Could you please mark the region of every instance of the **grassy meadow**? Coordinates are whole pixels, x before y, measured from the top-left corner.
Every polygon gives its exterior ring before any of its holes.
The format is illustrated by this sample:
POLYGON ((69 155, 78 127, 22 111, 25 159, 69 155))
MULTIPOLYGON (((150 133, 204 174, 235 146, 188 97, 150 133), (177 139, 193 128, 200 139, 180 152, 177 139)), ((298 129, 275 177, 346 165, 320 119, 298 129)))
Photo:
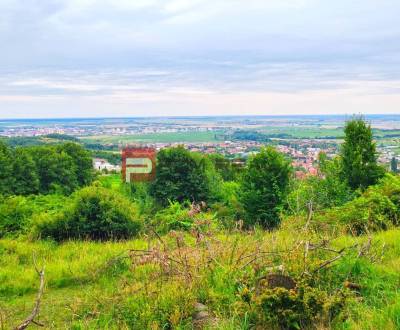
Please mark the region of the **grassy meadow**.
POLYGON ((163 237, 145 237, 122 242, 106 242, 72 241, 59 244, 47 241, 34 242, 6 239, 0 240, 0 312, 1 328, 6 329, 13 327, 30 313, 36 297, 39 281, 34 264, 34 256, 39 267, 44 266, 46 283, 39 320, 48 328, 69 329, 196 329, 196 303, 207 305, 208 315, 200 327, 212 329, 252 329, 252 308, 247 305, 247 295, 257 294, 257 279, 268 273, 268 269, 279 266, 282 271, 293 276, 298 281, 311 279, 321 289, 334 295, 339 290, 343 290, 347 280, 360 286, 355 289, 346 289, 340 293, 346 297, 346 305, 332 324, 327 320, 321 320, 320 329, 398 329, 400 325, 400 229, 394 229, 368 237, 356 238, 348 236, 329 237, 329 234, 305 229, 300 219, 298 225, 289 224, 277 232, 267 233, 263 231, 245 232, 234 231, 226 232, 208 230, 200 240, 197 235, 173 232, 163 237), (329 241, 324 249, 310 249, 305 257, 305 244, 329 241), (345 249, 344 255, 325 267, 319 268, 327 260, 332 260, 341 249, 345 249))

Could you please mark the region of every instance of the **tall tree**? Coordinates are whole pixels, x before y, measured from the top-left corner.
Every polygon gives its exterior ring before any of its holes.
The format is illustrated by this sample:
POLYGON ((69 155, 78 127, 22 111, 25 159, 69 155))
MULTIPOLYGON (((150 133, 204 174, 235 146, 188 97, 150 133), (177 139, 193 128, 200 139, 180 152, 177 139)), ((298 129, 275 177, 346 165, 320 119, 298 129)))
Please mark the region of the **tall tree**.
POLYGON ((14 154, 12 173, 14 179, 13 192, 16 195, 24 195, 35 194, 39 192, 39 178, 36 165, 32 157, 26 149, 20 147, 15 149, 14 154))
POLYGON ((271 147, 261 149, 258 154, 250 158, 247 169, 245 171, 242 178, 240 193, 240 199, 245 212, 246 222, 248 225, 259 224, 268 229, 272 229, 279 225, 280 221, 280 214, 288 188, 291 169, 291 164, 283 155, 271 147))
POLYGON ((181 202, 186 200, 193 201, 207 201, 209 192, 205 170, 201 161, 197 161, 195 156, 181 146, 179 147, 163 149, 157 154, 157 166, 156 177, 150 188, 151 195, 162 205, 167 205, 171 201, 176 201, 181 202))
POLYGON ((364 189, 371 185, 376 184, 379 179, 384 175, 384 169, 377 164, 377 156, 376 145, 373 140, 373 136, 371 126, 361 117, 355 117, 346 123, 344 131, 345 133, 345 139, 341 149, 342 167, 342 171, 344 178, 352 190, 355 190, 359 188, 364 189))
POLYGON ((398 162, 396 158, 394 157, 392 157, 391 162, 391 171, 395 173, 399 172, 398 171, 398 162))

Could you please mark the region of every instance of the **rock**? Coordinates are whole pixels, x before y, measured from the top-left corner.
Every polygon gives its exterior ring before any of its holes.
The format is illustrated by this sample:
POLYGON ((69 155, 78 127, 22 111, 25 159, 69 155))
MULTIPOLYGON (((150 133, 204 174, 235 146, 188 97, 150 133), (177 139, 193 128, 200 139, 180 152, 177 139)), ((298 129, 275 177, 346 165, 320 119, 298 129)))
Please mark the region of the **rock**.
POLYGON ((197 312, 203 311, 207 311, 208 307, 207 309, 207 306, 201 303, 199 303, 197 302, 194 306, 194 310, 197 312))
POLYGON ((296 286, 296 282, 289 276, 278 274, 270 274, 268 275, 267 275, 266 279, 268 283, 268 287, 273 289, 274 288, 280 287, 284 288, 288 290, 294 289, 296 286))
POLYGON ((194 329, 203 329, 205 325, 210 323, 209 322, 213 319, 212 318, 210 314, 206 305, 200 303, 196 303, 194 307, 194 311, 192 315, 193 325, 194 329))
POLYGON ((192 317, 194 321, 200 321, 209 319, 210 316, 208 312, 206 311, 202 311, 194 313, 192 317))
POLYGON ((257 295, 262 294, 262 293, 265 289, 284 288, 288 290, 291 290, 296 288, 296 283, 290 276, 279 274, 267 274, 269 275, 264 276, 259 279, 257 284, 256 287, 256 293, 257 295))

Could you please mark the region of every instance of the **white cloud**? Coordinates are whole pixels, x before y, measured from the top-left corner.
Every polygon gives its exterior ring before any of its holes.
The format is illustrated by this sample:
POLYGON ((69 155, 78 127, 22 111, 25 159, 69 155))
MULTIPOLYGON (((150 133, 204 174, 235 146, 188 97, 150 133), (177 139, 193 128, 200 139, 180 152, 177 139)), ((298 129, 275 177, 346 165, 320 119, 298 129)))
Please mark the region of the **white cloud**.
POLYGON ((0 55, 0 110, 22 106, 18 98, 43 100, 43 108, 53 109, 52 101, 73 105, 81 110, 91 102, 103 110, 96 102, 105 101, 110 112, 114 111, 112 102, 140 103, 148 113, 162 109, 173 113, 173 104, 179 109, 183 103, 190 103, 190 109, 204 107, 223 112, 236 109, 233 100, 244 103, 258 111, 266 101, 280 109, 274 100, 295 106, 297 100, 304 111, 317 111, 305 101, 313 97, 323 112, 325 102, 342 106, 351 112, 360 102, 361 94, 374 105, 379 98, 388 110, 398 108, 398 98, 393 95, 398 93, 400 77, 400 24, 398 18, 400 3, 396 0, 376 0, 332 1, 308 0, 59 0, 1 0, 0 5, 0 42, 3 46, 0 55), (348 102, 331 101, 335 93, 346 93, 348 102))

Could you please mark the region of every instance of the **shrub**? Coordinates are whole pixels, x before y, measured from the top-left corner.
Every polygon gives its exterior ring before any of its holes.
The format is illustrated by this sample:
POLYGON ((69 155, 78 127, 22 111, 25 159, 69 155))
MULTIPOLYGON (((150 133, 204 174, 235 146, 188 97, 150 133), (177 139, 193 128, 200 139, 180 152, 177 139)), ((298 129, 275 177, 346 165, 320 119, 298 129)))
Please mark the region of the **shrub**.
POLYGON ((0 205, 0 237, 9 236, 14 236, 19 234, 26 230, 27 225, 33 212, 32 206, 29 202, 26 197, 18 196, 13 196, 4 199, 0 205))
POLYGON ((375 191, 368 191, 368 193, 347 204, 338 211, 338 215, 340 222, 347 226, 349 231, 356 235, 369 231, 386 230, 392 225, 397 223, 397 216, 396 207, 387 196, 385 196, 375 191))
POLYGON ((385 230, 394 225, 398 225, 400 218, 400 178, 391 174, 386 174, 386 176, 382 179, 378 185, 369 187, 362 195, 340 207, 334 208, 317 216, 317 220, 326 222, 329 221, 333 224, 340 223, 344 225, 348 231, 355 235, 359 235, 369 231, 385 230))
POLYGON ((135 220, 135 211, 129 201, 116 192, 99 187, 87 187, 77 192, 72 196, 71 200, 64 208, 64 209, 52 218, 42 215, 37 224, 37 232, 42 237, 49 237, 59 241, 70 239, 85 239, 98 240, 125 239, 133 236, 137 234, 141 227, 140 222, 135 220))
POLYGON ((218 219, 224 227, 233 228, 237 221, 243 218, 243 211, 242 206, 238 200, 238 196, 240 187, 239 183, 232 181, 227 181, 221 183, 220 191, 221 201, 217 202, 212 205, 212 210, 216 212, 218 219))
POLYGON ((138 213, 141 216, 146 216, 153 215, 154 207, 155 209, 154 201, 149 192, 149 184, 146 182, 135 182, 128 185, 123 185, 122 188, 124 192, 130 199, 134 201, 137 207, 138 213))
POLYGON ((340 163, 338 158, 329 161, 325 159, 325 157, 320 156, 320 169, 322 176, 310 176, 303 180, 292 180, 292 187, 287 199, 288 212, 291 214, 305 213, 308 209, 308 203, 312 203, 313 210, 319 210, 330 207, 341 206, 350 200, 354 197, 347 184, 347 183, 340 178, 340 163))
POLYGON ((155 214, 152 224, 157 232, 165 234, 172 230, 189 230, 196 226, 201 227, 202 223, 210 223, 215 219, 209 214, 201 212, 201 206, 197 204, 191 204, 187 203, 183 204, 183 205, 177 202, 170 202, 170 204, 167 208, 163 209, 155 214))
POLYGON ((260 296, 255 298, 256 309, 258 322, 265 326, 279 325, 283 329, 310 329, 318 323, 322 323, 326 319, 332 320, 341 309, 344 303, 337 295, 330 296, 324 291, 307 286, 303 286, 294 290, 289 290, 282 288, 266 289, 260 296))

